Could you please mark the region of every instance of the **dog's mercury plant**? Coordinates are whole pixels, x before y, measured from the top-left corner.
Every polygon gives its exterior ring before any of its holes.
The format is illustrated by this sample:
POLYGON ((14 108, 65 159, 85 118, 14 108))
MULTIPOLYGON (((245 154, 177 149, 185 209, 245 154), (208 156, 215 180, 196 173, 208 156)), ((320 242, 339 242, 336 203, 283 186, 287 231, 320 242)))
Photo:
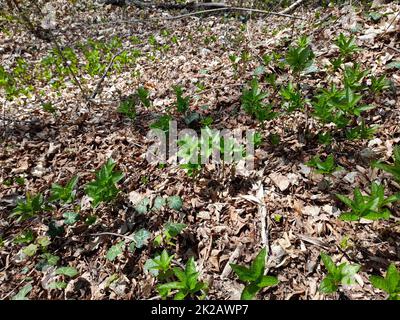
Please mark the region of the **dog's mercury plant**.
POLYGON ((397 269, 394 263, 391 263, 388 268, 385 277, 378 276, 372 275, 369 279, 373 286, 378 289, 385 291, 388 295, 388 300, 400 300, 400 273, 397 269))
POLYGON ((116 165, 116 163, 110 158, 101 168, 96 174, 96 179, 93 181, 88 183, 85 188, 85 191, 88 196, 92 198, 92 205, 95 209, 101 202, 109 202, 115 198, 119 192, 119 191, 116 185, 124 176, 124 174, 120 172, 113 171, 116 165))
POLYGON ((277 285, 279 282, 277 278, 273 276, 268 276, 264 275, 265 267, 266 250, 267 249, 263 248, 256 257, 249 268, 247 267, 235 264, 230 264, 232 270, 236 273, 240 280, 246 283, 246 285, 242 292, 241 297, 242 300, 252 300, 258 292, 262 289, 266 287, 273 286, 277 285))
POLYGON ((345 286, 353 285, 355 282, 354 277, 360 269, 360 266, 356 264, 341 263, 338 267, 333 261, 331 257, 326 254, 321 252, 320 256, 323 263, 328 272, 326 276, 322 281, 320 285, 319 290, 324 293, 328 294, 336 292, 339 288, 340 285, 347 285, 345 286))
POLYGON ((363 195, 359 188, 355 188, 354 193, 353 200, 343 195, 337 194, 337 198, 345 204, 351 209, 349 212, 342 213, 339 218, 345 221, 357 221, 362 218, 370 220, 387 219, 390 217, 391 213, 387 206, 392 203, 400 200, 400 194, 396 194, 385 198, 384 191, 384 186, 378 184, 374 182, 371 185, 371 190, 370 195, 363 195))

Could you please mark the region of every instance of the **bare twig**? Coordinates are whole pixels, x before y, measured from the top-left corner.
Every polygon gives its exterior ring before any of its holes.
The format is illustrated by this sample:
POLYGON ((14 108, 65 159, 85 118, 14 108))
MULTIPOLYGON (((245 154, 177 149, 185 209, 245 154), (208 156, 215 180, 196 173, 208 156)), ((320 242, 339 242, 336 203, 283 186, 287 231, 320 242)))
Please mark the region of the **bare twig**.
POLYGON ((230 265, 232 263, 236 261, 236 260, 240 255, 243 245, 241 244, 238 246, 237 246, 233 253, 231 255, 222 272, 220 278, 223 279, 227 278, 230 273, 231 273, 232 269, 230 265))
POLYGON ((295 2, 291 5, 285 9, 279 12, 281 14, 286 14, 290 12, 299 6, 304 0, 299 0, 295 2))
POLYGON ((90 99, 94 99, 97 95, 99 91, 101 86, 104 81, 116 58, 116 57, 120 55, 123 51, 119 51, 112 57, 108 65, 99 81, 96 86, 93 92, 89 98, 90 99))
POLYGON ((116 233, 108 232, 100 232, 102 233, 97 233, 85 235, 84 236, 94 237, 97 236, 109 235, 113 236, 120 237, 124 238, 136 243, 136 240, 132 237, 116 233))

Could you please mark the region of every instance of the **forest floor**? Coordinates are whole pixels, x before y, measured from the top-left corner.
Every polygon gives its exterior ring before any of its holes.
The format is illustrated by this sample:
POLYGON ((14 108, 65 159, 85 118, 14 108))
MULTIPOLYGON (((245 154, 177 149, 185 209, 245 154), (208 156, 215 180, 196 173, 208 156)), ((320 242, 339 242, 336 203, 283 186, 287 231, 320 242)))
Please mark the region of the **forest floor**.
MULTIPOLYGON (((338 216, 347 209, 336 197, 338 193, 352 197, 353 189, 367 190, 373 180, 385 185, 387 194, 399 192, 400 186, 382 171, 370 166, 371 158, 390 161, 394 147, 400 140, 400 85, 399 4, 392 3, 370 11, 380 12, 381 17, 374 21, 368 11, 360 8, 298 8, 294 14, 303 20, 255 13, 244 23, 238 15, 219 14, 164 20, 171 12, 109 6, 81 7, 58 4, 55 34, 62 45, 77 48, 89 39, 107 42, 114 36, 122 40, 123 50, 141 52, 134 64, 113 71, 106 77, 96 98, 89 104, 76 84, 67 79, 64 86, 57 89, 41 80, 34 80, 35 92, 10 101, 2 94, 0 99, 6 120, 1 124, 0 181, 0 298, 11 298, 27 283, 32 284, 29 299, 143 299, 158 298, 157 279, 143 268, 146 262, 165 247, 179 266, 194 256, 201 280, 208 283, 207 299, 239 299, 244 285, 229 268, 229 262, 248 266, 263 246, 268 248, 267 270, 279 279, 279 285, 261 290, 256 299, 384 299, 386 294, 370 285, 370 274, 383 275, 391 261, 400 266, 400 205, 396 203, 391 206, 392 217, 388 220, 352 222, 341 221, 338 216), (314 68, 303 74, 301 85, 307 98, 312 99, 318 88, 328 88, 330 83, 341 84, 342 71, 333 71, 329 61, 339 54, 334 40, 341 33, 354 34, 360 49, 353 58, 375 75, 385 75, 391 82, 391 88, 367 101, 377 107, 367 112, 367 122, 380 126, 372 139, 349 140, 338 137, 329 145, 318 143, 317 134, 330 126, 306 117, 304 111, 284 112, 263 126, 241 110, 241 97, 243 89, 256 73, 264 87, 268 87, 266 76, 275 73, 277 85, 294 78, 288 69, 277 66, 287 50, 302 35, 308 36, 315 56, 314 68), (263 135, 263 142, 256 150, 254 171, 231 175, 209 165, 193 180, 179 166, 149 164, 144 156, 152 142, 146 138, 149 124, 174 105, 175 97, 172 86, 180 84, 191 99, 190 108, 202 117, 211 116, 213 129, 255 129, 263 135), (75 203, 68 205, 51 205, 51 209, 21 222, 9 217, 18 200, 41 192, 48 199, 52 183, 66 184, 74 175, 79 177, 75 203), (94 179, 94 174, 111 156, 117 164, 116 168, 126 174, 117 186, 121 191, 116 199, 93 210, 83 185, 94 179), (335 262, 347 262, 362 265, 354 284, 328 296, 317 289, 327 272, 320 260, 320 252, 327 252, 335 262), (116 111, 120 101, 136 91, 140 85, 149 90, 152 108, 137 107, 133 123, 116 111), (181 210, 165 209, 138 214, 134 208, 138 198, 147 197, 152 204, 156 196, 165 197, 179 195, 184 203, 181 210), (304 164, 316 155, 325 156, 332 153, 341 169, 328 176, 320 174, 304 164), (168 220, 188 225, 171 243, 158 247, 153 243, 168 220), (54 273, 57 266, 70 266, 78 271, 63 290, 49 289, 48 284, 63 277, 54 273), (142 228, 151 233, 142 247, 129 251, 129 239, 117 235, 131 236, 142 228), (126 240, 126 247, 112 259, 108 258, 110 247, 126 240), (57 265, 42 267, 45 252, 59 257, 57 265), (80 220, 72 224, 65 224, 65 212, 78 211, 80 220), (277 62, 263 65, 263 57, 274 52, 283 56, 277 62), (35 239, 49 235, 49 228, 54 232, 49 237, 50 243, 40 247, 35 239), (45 112, 42 107, 44 101, 51 101, 56 112, 45 112), (158 17, 163 19, 125 23, 120 20, 143 19, 158 17), (24 248, 36 242, 32 257, 24 248), (242 58, 235 66, 230 58, 232 54, 242 58), (21 241, 21 235, 33 235, 31 241, 21 241), (279 144, 269 138, 279 136, 279 144), (88 223, 93 215, 97 219, 88 223)), ((10 32, 0 31, 1 65, 10 68, 20 56, 31 66, 50 53, 52 45, 13 25, 10 32)), ((93 91, 102 75, 90 76, 78 70, 86 92, 93 91)), ((170 110, 180 129, 186 127, 181 114, 170 110)), ((278 95, 271 94, 271 102, 278 110, 282 103, 278 95)))

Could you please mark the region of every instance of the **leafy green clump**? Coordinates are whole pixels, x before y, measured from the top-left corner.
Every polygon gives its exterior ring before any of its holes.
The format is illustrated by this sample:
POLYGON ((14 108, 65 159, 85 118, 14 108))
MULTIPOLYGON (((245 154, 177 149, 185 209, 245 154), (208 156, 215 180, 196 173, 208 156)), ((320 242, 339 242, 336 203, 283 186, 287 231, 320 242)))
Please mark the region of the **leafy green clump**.
POLYGON ((242 108, 250 115, 254 117, 261 122, 272 119, 276 117, 277 113, 272 111, 272 104, 266 104, 263 102, 268 95, 268 94, 261 91, 259 84, 257 79, 253 79, 250 84, 249 88, 244 89, 241 100, 242 102, 242 108))
POLYGON ((65 203, 69 203, 73 201, 75 197, 75 193, 74 190, 76 186, 78 180, 78 176, 74 176, 64 187, 58 184, 54 183, 51 188, 51 196, 49 200, 50 201, 59 201, 65 203))
POLYGON ((171 263, 174 257, 174 255, 169 255, 167 251, 163 250, 161 254, 157 255, 152 259, 148 259, 145 264, 144 269, 149 271, 149 272, 155 276, 160 280, 164 280, 173 275, 173 273, 171 269, 171 263))
POLYGON ((386 276, 384 277, 372 275, 370 278, 370 282, 372 283, 374 287, 380 289, 384 291, 388 294, 388 300, 400 300, 400 273, 397 269, 394 263, 389 265, 386 274, 386 276))
POLYGON ((42 194, 40 193, 34 196, 31 196, 30 193, 27 193, 26 198, 23 200, 17 202, 17 206, 13 210, 10 217, 16 217, 18 222, 26 220, 33 217, 39 213, 47 209, 45 205, 44 198, 42 194))
POLYGON ((337 194, 338 199, 348 206, 351 210, 350 212, 346 212, 341 214, 339 218, 345 221, 357 221, 362 218, 371 220, 384 219, 388 219, 390 216, 390 210, 386 207, 391 203, 400 200, 400 194, 396 194, 385 198, 384 193, 384 186, 376 183, 372 183, 371 187, 371 191, 370 195, 362 195, 362 194, 359 188, 355 188, 353 200, 343 195, 337 194))
POLYGON ((173 273, 177 280, 158 285, 157 288, 161 296, 165 299, 171 294, 171 290, 179 290, 174 296, 174 300, 182 300, 189 296, 191 298, 198 298, 200 292, 204 297, 204 291, 207 287, 206 284, 198 280, 199 274, 196 270, 195 260, 192 256, 187 262, 184 269, 177 267, 173 268, 173 273))
POLYGON ((322 161, 318 155, 314 157, 306 163, 306 165, 312 167, 316 168, 316 172, 318 173, 325 174, 331 174, 335 171, 341 168, 335 165, 334 156, 331 154, 327 156, 325 161, 322 161))
POLYGON ((299 41, 297 46, 293 47, 290 47, 288 51, 285 59, 287 64, 291 67, 294 73, 299 73, 312 65, 315 56, 309 44, 309 39, 306 37, 302 37, 299 41))
POLYGON ((393 155, 394 163, 391 165, 385 164, 381 162, 373 162, 372 166, 380 169, 385 171, 389 173, 393 176, 396 181, 400 182, 400 146, 395 146, 393 155))
POLYGON ((356 45, 354 36, 348 37, 347 37, 342 33, 340 33, 335 42, 338 47, 339 47, 340 55, 345 58, 349 57, 354 53, 360 50, 358 46, 356 45))
POLYGON ((354 275, 359 271, 360 267, 358 264, 351 265, 347 263, 343 263, 338 266, 336 266, 331 257, 321 251, 321 258, 324 265, 328 272, 327 276, 323 279, 320 285, 320 291, 324 293, 332 293, 337 291, 340 285, 350 285, 354 284, 354 275))
POLYGON ((134 95, 132 95, 126 98, 121 101, 117 111, 128 118, 133 121, 136 117, 136 103, 134 95))
POLYGON ((180 86, 175 86, 174 89, 176 96, 176 100, 175 105, 177 109, 178 112, 184 114, 189 110, 190 101, 190 97, 188 96, 184 96, 183 94, 184 92, 182 87, 180 86))
POLYGON ((118 188, 116 187, 116 183, 120 181, 124 176, 124 174, 120 172, 112 172, 117 164, 110 158, 101 168, 96 174, 96 180, 88 183, 85 188, 85 191, 88 196, 92 198, 92 205, 95 209, 101 202, 108 202, 112 200, 116 197, 119 192, 118 188))
POLYGON ((277 285, 279 282, 277 278, 272 276, 264 276, 265 266, 266 250, 264 247, 257 256, 249 268, 235 264, 230 264, 233 271, 238 275, 239 279, 247 284, 243 290, 241 296, 241 300, 252 300, 255 296, 262 288, 277 285))

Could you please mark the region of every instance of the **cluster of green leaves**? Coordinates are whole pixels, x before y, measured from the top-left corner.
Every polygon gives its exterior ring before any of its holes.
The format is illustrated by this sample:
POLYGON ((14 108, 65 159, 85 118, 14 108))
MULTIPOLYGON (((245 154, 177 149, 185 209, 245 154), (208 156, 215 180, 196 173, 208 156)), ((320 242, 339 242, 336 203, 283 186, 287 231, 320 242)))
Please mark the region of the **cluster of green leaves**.
POLYGON ((316 172, 318 173, 325 174, 331 174, 337 170, 341 168, 335 165, 334 156, 331 154, 327 156, 325 161, 322 161, 318 155, 314 157, 306 163, 306 165, 312 167, 316 168, 316 172))
POLYGON ((187 226, 186 224, 182 223, 171 222, 167 222, 163 227, 163 233, 156 236, 153 242, 153 243, 155 247, 159 247, 164 244, 165 245, 169 245, 173 246, 175 245, 172 239, 176 238, 187 226))
POLYGON ((116 183, 120 181, 124 176, 124 174, 120 172, 115 172, 113 171, 116 165, 116 163, 110 158, 101 168, 96 174, 96 179, 93 181, 88 183, 85 188, 85 191, 88 196, 92 198, 92 205, 95 209, 101 202, 109 202, 115 198, 119 192, 118 188, 116 187, 116 183))
POLYGON ((352 57, 350 56, 361 49, 356 45, 354 36, 348 37, 347 37, 342 33, 340 33, 335 42, 339 49, 341 57, 346 58, 352 57))
POLYGON ((174 91, 176 95, 176 100, 175 105, 179 113, 186 114, 189 109, 190 103, 190 96, 184 96, 184 92, 182 87, 180 86, 175 86, 174 89, 174 91))
POLYGON ((303 71, 307 68, 311 66, 315 57, 314 53, 309 45, 309 39, 303 35, 299 40, 296 46, 290 47, 286 55, 285 61, 291 68, 294 73, 298 74, 303 71))
POLYGON ((372 166, 380 169, 385 171, 389 173, 393 176, 396 181, 400 182, 400 146, 396 146, 394 149, 393 157, 394 163, 391 165, 386 164, 381 162, 373 162, 372 166))
POLYGON ((43 211, 47 210, 44 199, 43 194, 39 193, 39 194, 33 196, 29 193, 27 193, 26 198, 23 200, 18 201, 16 206, 10 215, 10 217, 15 217, 18 222, 26 220, 35 216, 39 213, 43 211))
POLYGON ((289 112, 291 112, 298 109, 302 109, 304 105, 304 100, 302 96, 302 93, 294 87, 292 83, 290 82, 287 86, 283 86, 280 91, 281 96, 284 102, 284 103, 283 107, 289 112))
MULTIPOLYGON (((140 249, 146 245, 147 245, 148 241, 151 236, 151 233, 147 230, 143 228, 135 232, 134 233, 130 239, 132 240, 129 245, 128 247, 130 252, 135 252, 136 249, 140 249)), ((126 243, 124 241, 120 241, 114 245, 110 247, 106 254, 106 258, 111 262, 113 262, 117 257, 122 255, 124 252, 126 247, 126 243)))
POLYGON ((75 190, 74 190, 76 186, 78 181, 78 176, 74 176, 64 187, 58 184, 54 183, 51 188, 51 196, 48 201, 59 201, 66 204, 69 203, 73 202, 73 201, 75 197, 75 190))
POLYGON ((327 276, 323 279, 320 285, 320 291, 324 293, 332 293, 337 291, 340 285, 351 285, 355 283, 354 278, 355 274, 360 270, 360 265, 355 264, 353 265, 346 263, 342 263, 337 266, 333 261, 331 257, 326 254, 322 252, 321 255, 321 259, 324 265, 328 272, 327 276))
POLYGON ((174 300, 182 300, 187 297, 192 298, 203 299, 205 296, 205 292, 208 286, 203 282, 199 281, 199 273, 196 269, 196 265, 193 256, 186 262, 185 268, 175 267, 172 270, 174 277, 169 277, 166 283, 160 284, 157 287, 158 290, 162 298, 165 299, 170 296, 172 290, 177 290, 177 293, 174 294, 174 300))
POLYGON ((277 278, 272 276, 268 276, 264 275, 265 267, 266 250, 267 249, 263 248, 256 257, 249 268, 247 267, 235 264, 230 264, 232 269, 238 276, 240 280, 246 283, 246 285, 242 292, 241 297, 242 300, 252 300, 258 292, 262 289, 266 287, 273 286, 277 285, 279 282, 277 278))
POLYGON ((363 195, 359 188, 355 188, 353 200, 343 195, 337 194, 338 199, 348 206, 352 210, 349 212, 341 213, 340 218, 341 220, 350 221, 357 221, 362 218, 371 220, 384 219, 388 219, 390 216, 390 211, 387 207, 389 204, 400 200, 400 194, 395 194, 389 197, 385 197, 384 192, 384 186, 376 183, 372 183, 370 195, 363 195))
POLYGON ((400 300, 400 273, 397 269, 394 263, 391 263, 388 268, 385 277, 377 276, 373 275, 369 278, 373 286, 384 291, 388 294, 388 300, 400 300))
POLYGON ((249 87, 244 89, 241 99, 242 103, 242 107, 249 115, 253 116, 262 123, 267 120, 271 120, 277 116, 277 112, 273 112, 273 105, 264 103, 264 100, 268 97, 268 93, 262 91, 256 78, 254 78, 250 83, 249 87))
POLYGON ((31 83, 32 79, 32 76, 27 63, 23 58, 18 58, 16 61, 16 65, 8 71, 2 66, 0 66, 0 90, 1 88, 5 91, 6 99, 11 100, 20 95, 27 95, 33 91, 33 87, 31 83))
POLYGON ((136 100, 134 95, 131 95, 126 98, 122 99, 117 110, 117 112, 118 112, 130 119, 131 121, 135 120, 136 116, 136 100))

